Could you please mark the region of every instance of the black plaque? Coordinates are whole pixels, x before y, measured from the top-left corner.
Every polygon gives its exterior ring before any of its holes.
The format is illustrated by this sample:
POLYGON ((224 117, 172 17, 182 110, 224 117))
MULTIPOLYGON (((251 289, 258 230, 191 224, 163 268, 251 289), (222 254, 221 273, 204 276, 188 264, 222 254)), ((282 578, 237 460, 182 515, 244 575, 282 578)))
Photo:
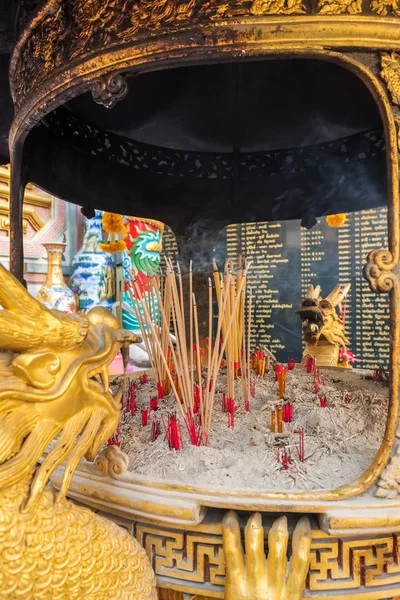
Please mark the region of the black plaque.
POLYGON ((378 365, 389 366, 389 301, 387 295, 377 295, 371 292, 362 276, 362 270, 367 254, 374 249, 387 247, 387 208, 380 208, 349 214, 345 224, 338 228, 330 228, 324 218, 318 219, 315 227, 310 230, 303 229, 298 221, 251 223, 228 226, 224 234, 227 258, 236 258, 239 252, 243 252, 253 265, 248 277, 248 286, 253 292, 255 307, 252 331, 252 338, 255 345, 266 344, 281 362, 291 358, 300 359, 303 348, 300 319, 295 313, 310 283, 321 286, 323 295, 327 295, 337 283, 351 283, 351 292, 342 308, 346 313, 346 330, 350 342, 349 347, 360 361, 353 366, 373 369, 378 365))
MULTIPOLYGON (((254 345, 266 344, 280 361, 286 362, 288 358, 301 359, 303 345, 300 319, 296 311, 310 283, 322 286, 322 295, 326 295, 339 283, 352 285, 347 301, 342 307, 346 312, 346 332, 350 342, 349 348, 361 362, 355 362, 354 367, 373 369, 380 365, 388 368, 389 358, 389 300, 387 295, 377 295, 370 291, 362 275, 362 269, 369 251, 379 248, 387 248, 387 207, 348 214, 345 224, 338 228, 330 228, 324 218, 317 219, 317 225, 310 230, 303 229, 298 221, 246 223, 229 226, 222 232, 216 245, 217 255, 236 260, 241 251, 253 264, 248 276, 248 289, 253 291, 254 309, 252 332, 252 341, 254 345)), ((164 252, 173 259, 177 259, 177 247, 174 233, 166 227, 163 240, 164 252)), ((219 269, 224 269, 220 260, 219 269)))

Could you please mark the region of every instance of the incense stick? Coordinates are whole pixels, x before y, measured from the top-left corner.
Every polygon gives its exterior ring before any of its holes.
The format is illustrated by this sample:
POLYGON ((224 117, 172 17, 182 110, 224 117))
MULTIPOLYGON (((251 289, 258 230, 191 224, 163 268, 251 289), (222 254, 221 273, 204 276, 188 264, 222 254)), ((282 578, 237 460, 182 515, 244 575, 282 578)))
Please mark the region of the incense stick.
POLYGON ((207 444, 211 426, 215 397, 217 377, 225 353, 227 358, 228 392, 232 411, 230 422, 234 426, 234 412, 235 377, 240 363, 242 379, 243 399, 248 403, 250 396, 250 337, 252 313, 252 298, 249 304, 249 315, 246 331, 244 319, 246 296, 246 277, 250 263, 244 267, 237 278, 233 272, 231 260, 226 262, 224 276, 222 280, 214 261, 214 279, 218 309, 217 333, 213 337, 213 288, 211 278, 208 282, 208 324, 207 361, 202 374, 202 354, 204 350, 200 348, 200 339, 197 301, 193 291, 192 264, 189 271, 189 335, 190 347, 187 346, 183 281, 179 265, 176 274, 171 259, 166 259, 166 273, 162 288, 156 275, 149 276, 148 290, 142 293, 137 280, 133 281, 135 296, 130 289, 133 309, 138 321, 156 382, 162 384, 169 381, 193 444, 207 444), (195 392, 200 411, 201 428, 195 425, 195 392), (194 384, 194 371, 195 367, 197 372, 198 392, 194 384), (175 337, 173 344, 170 332, 170 325, 175 337), (173 368, 177 374, 174 381, 173 368), (221 341, 221 332, 225 335, 221 341), (199 436, 201 430, 201 443, 199 436))
POLYGON ((189 319, 189 334, 190 340, 189 338, 190 356, 190 373, 191 389, 194 394, 194 376, 193 371, 194 373, 193 354, 193 307, 192 303, 193 289, 193 279, 192 264, 192 260, 190 260, 189 269, 189 312, 190 310, 189 319))

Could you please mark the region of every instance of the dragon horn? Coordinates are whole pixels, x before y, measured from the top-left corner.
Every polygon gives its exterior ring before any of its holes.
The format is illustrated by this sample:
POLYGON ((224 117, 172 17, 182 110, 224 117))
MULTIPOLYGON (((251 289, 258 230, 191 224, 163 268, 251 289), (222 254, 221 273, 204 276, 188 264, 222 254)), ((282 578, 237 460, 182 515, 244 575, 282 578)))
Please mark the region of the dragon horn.
POLYGON ((336 299, 341 289, 341 288, 340 284, 339 284, 335 286, 335 287, 328 295, 325 299, 327 301, 333 306, 335 306, 340 302, 336 302, 336 299))
POLYGON ((314 286, 311 284, 310 284, 307 291, 306 298, 314 299, 314 286))
POLYGON ((318 284, 314 290, 314 296, 313 296, 316 301, 318 299, 320 295, 321 289, 320 285, 319 286, 318 284))
POLYGON ((0 303, 4 310, 0 310, 0 347, 15 352, 35 350, 41 348, 49 348, 66 349, 81 344, 87 335, 88 323, 87 319, 74 314, 65 315, 58 311, 51 311, 31 296, 24 286, 0 264, 0 303))
POLYGON ((347 285, 340 289, 336 297, 333 302, 333 307, 335 307, 342 302, 347 295, 351 287, 351 284, 347 284, 347 285))

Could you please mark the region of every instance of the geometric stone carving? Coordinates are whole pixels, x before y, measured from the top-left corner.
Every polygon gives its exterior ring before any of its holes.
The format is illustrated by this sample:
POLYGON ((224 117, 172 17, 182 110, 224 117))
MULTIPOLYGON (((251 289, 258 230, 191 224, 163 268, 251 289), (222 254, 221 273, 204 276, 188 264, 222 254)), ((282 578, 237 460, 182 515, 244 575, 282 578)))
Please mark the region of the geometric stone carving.
MULTIPOLYGON (((311 558, 309 575, 306 586, 306 598, 320 598, 327 596, 332 600, 347 597, 357 594, 357 600, 377 598, 391 598, 400 595, 400 534, 373 536, 369 539, 345 538, 332 537, 315 528, 312 532, 311 558)), ((204 523, 196 528, 175 529, 160 524, 134 522, 132 526, 131 532, 145 548, 157 575, 159 586, 167 588, 172 587, 187 591, 191 594, 212 594, 213 598, 224 598, 225 564, 222 548, 222 534, 219 524, 204 523)))

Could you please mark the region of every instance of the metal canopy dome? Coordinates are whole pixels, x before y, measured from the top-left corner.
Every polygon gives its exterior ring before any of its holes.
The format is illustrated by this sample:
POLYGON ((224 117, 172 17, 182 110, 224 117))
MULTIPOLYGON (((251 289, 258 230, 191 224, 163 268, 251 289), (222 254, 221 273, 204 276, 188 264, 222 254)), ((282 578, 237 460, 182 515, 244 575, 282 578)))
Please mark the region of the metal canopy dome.
POLYGON ((28 180, 67 200, 82 205, 89 216, 95 208, 156 218, 172 226, 182 249, 192 253, 199 240, 210 250, 216 234, 227 223, 296 218, 312 219, 330 212, 343 212, 384 205, 393 185, 391 168, 387 179, 388 152, 387 91, 378 79, 384 51, 399 44, 393 38, 398 19, 390 5, 339 3, 335 0, 301 1, 231 0, 227 2, 196 0, 72 0, 61 2, 50 0, 37 9, 31 1, 20 6, 18 39, 11 59, 10 82, 16 112, 9 137, 12 167, 12 227, 11 270, 22 279, 21 191, 28 180))

